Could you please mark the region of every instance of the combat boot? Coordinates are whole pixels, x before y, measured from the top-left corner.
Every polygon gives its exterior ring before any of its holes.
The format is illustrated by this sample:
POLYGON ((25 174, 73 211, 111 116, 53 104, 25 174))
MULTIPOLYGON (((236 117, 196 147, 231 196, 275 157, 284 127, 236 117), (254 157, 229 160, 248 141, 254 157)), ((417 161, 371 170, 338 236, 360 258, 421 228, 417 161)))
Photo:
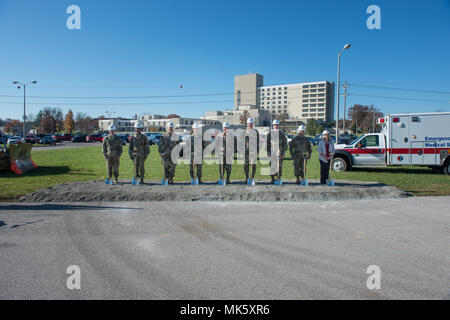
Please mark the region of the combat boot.
POLYGON ((299 177, 297 177, 296 184, 300 184, 300 180, 299 177))
POLYGON ((231 177, 227 176, 226 183, 227 185, 230 184, 230 178, 231 177))
POLYGON ((271 184, 275 184, 275 177, 273 174, 271 177, 271 184))
POLYGON ((119 183, 118 178, 115 178, 114 183, 117 184, 119 183))
POLYGON ((142 177, 140 180, 140 184, 144 184, 144 179, 142 177))
POLYGON ((199 176, 198 179, 198 184, 203 184, 203 182, 199 176))
POLYGON ((170 184, 174 184, 173 179, 174 178, 169 178, 168 183, 170 184))

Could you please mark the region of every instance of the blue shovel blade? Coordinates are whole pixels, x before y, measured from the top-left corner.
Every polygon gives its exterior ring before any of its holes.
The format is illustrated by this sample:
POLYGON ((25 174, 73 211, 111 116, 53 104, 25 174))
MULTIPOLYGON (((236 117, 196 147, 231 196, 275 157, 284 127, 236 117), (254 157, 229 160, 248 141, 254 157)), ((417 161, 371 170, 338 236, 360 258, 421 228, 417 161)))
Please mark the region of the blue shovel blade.
POLYGON ((256 183, 254 178, 251 182, 251 184, 253 187, 256 183))
POLYGON ((200 179, 196 178, 195 183, 197 186, 199 184, 199 180, 200 179))
POLYGON ((328 186, 334 186, 334 180, 332 179, 330 180, 328 180, 327 183, 328 186))
POLYGON ((278 185, 281 185, 279 186, 283 185, 283 182, 281 178, 278 182, 278 185))
POLYGON ((192 177, 191 180, 191 185, 195 185, 194 179, 192 177))
POLYGON ((109 179, 107 177, 105 180, 105 184, 109 184, 109 179))
POLYGON ((222 183, 221 177, 220 179, 219 177, 218 184, 219 185, 223 184, 222 183))

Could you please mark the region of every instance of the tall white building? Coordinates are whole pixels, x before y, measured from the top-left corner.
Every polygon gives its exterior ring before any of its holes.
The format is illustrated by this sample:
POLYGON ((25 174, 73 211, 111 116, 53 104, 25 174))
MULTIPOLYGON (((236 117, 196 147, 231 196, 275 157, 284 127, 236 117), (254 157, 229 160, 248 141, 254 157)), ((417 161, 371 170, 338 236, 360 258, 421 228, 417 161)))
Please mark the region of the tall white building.
POLYGON ((238 109, 241 104, 255 104, 257 108, 269 111, 273 116, 282 114, 286 114, 287 118, 302 121, 306 123, 307 119, 313 118, 321 121, 330 122, 334 120, 334 93, 335 87, 334 82, 324 81, 266 86, 263 85, 263 76, 258 74, 248 74, 235 76, 235 89, 234 93, 235 97, 235 103, 234 108, 238 109))

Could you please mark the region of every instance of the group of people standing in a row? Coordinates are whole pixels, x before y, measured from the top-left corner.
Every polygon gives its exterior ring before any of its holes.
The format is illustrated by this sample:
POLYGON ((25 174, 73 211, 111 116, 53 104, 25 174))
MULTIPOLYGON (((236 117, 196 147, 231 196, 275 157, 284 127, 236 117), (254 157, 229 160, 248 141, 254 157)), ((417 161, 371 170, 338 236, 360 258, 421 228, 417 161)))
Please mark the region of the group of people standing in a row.
MULTIPOLYGON (((271 183, 274 184, 281 180, 283 164, 283 160, 288 149, 293 160, 296 183, 300 184, 305 178, 306 163, 311 158, 312 150, 309 139, 305 135, 305 129, 303 125, 297 129, 298 134, 288 143, 287 138, 283 131, 279 129, 279 120, 273 120, 272 128, 267 136, 266 148, 269 159, 277 159, 278 163, 271 167, 271 183), (271 152, 277 152, 274 158, 271 152)), ((131 138, 129 146, 129 154, 134 166, 134 181, 144 182, 145 172, 145 162, 150 152, 148 140, 143 131, 143 125, 138 122, 135 126, 136 132, 131 138)), ((244 134, 244 170, 247 184, 254 181, 256 172, 256 160, 259 153, 259 133, 254 127, 254 120, 249 117, 244 134), (253 134, 256 140, 249 139, 253 134)), ((226 159, 229 146, 234 146, 231 152, 233 160, 236 152, 237 140, 234 134, 230 133, 230 123, 224 122, 223 129, 216 138, 216 142, 220 143, 219 149, 219 172, 220 176, 219 181, 225 184, 231 183, 232 160, 226 159), (233 139, 232 143, 227 143, 227 139, 233 139)), ((122 139, 116 135, 116 127, 112 124, 109 128, 110 134, 103 139, 103 154, 107 162, 108 176, 108 181, 112 181, 114 175, 114 182, 118 184, 120 158, 122 153, 122 139)), ((164 180, 169 184, 173 184, 176 165, 172 158, 172 150, 181 142, 174 130, 174 123, 168 122, 167 132, 161 137, 158 150, 162 160, 164 171, 164 180)), ((200 185, 202 182, 203 151, 208 144, 203 138, 198 124, 194 124, 190 139, 191 152, 190 167, 190 175, 192 180, 196 180, 200 185), (195 148, 200 146, 194 141, 201 141, 200 161, 196 157, 195 148)), ((321 183, 325 184, 328 178, 331 162, 335 151, 333 141, 329 138, 329 133, 325 130, 319 143, 318 149, 319 155, 321 183)))

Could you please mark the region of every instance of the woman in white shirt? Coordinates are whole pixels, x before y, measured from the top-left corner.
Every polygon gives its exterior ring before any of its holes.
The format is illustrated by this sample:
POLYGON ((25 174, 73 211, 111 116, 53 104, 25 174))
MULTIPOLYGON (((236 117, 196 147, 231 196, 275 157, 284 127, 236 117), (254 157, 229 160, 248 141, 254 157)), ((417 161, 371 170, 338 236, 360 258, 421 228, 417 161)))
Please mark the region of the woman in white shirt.
POLYGON ((325 184, 329 177, 329 173, 331 162, 333 158, 335 151, 334 142, 329 138, 329 133, 326 129, 322 134, 322 140, 320 140, 318 147, 320 167, 321 184, 325 184))

